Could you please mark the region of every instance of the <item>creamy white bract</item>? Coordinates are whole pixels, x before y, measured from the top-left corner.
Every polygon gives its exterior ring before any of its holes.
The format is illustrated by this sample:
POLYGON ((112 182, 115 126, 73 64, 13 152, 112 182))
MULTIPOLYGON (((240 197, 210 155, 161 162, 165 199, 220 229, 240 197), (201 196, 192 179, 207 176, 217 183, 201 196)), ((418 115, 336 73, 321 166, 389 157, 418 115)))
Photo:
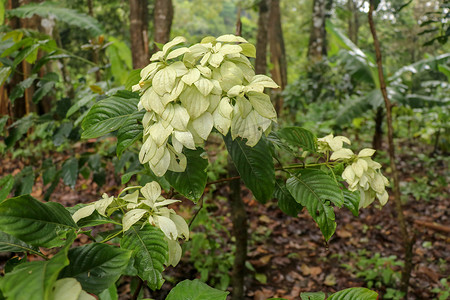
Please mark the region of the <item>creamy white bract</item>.
POLYGON ((381 174, 381 165, 377 162, 373 161, 371 157, 375 153, 375 149, 366 148, 362 150, 356 155, 352 150, 343 147, 344 143, 350 144, 350 140, 342 136, 334 136, 331 134, 318 140, 318 144, 319 152, 325 153, 333 151, 328 159, 338 161, 343 161, 346 165, 342 177, 348 184, 349 191, 360 191, 360 199, 359 208, 364 208, 370 205, 375 200, 375 196, 379 200, 381 205, 385 205, 389 197, 385 187, 389 185, 388 179, 381 174))
POLYGON ((247 56, 253 56, 254 47, 241 37, 230 35, 225 35, 217 38, 209 37, 190 47, 180 47, 186 40, 182 37, 177 37, 163 46, 163 49, 152 56, 149 65, 142 69, 140 82, 133 87, 133 91, 139 91, 141 96, 138 108, 146 110, 143 120, 144 131, 143 142, 139 157, 142 164, 148 163, 153 172, 158 176, 162 176, 169 170, 182 173, 186 167, 186 158, 182 152, 183 148, 194 149, 198 146, 202 146, 214 127, 225 136, 230 130, 232 138, 241 137, 247 139, 247 145, 252 146, 256 145, 264 132, 269 131, 272 121, 276 121, 276 113, 269 96, 264 93, 264 88, 277 88, 278 86, 272 79, 264 75, 255 75, 253 68, 247 56))
POLYGON ((181 258, 182 251, 178 241, 179 238, 189 239, 189 229, 185 220, 172 209, 167 208, 167 205, 180 201, 181 200, 165 199, 161 194, 161 186, 156 182, 151 182, 142 187, 128 187, 121 192, 118 197, 110 197, 105 193, 101 199, 86 206, 80 209, 73 214, 72 218, 77 222, 81 219, 89 216, 96 210, 100 215, 109 216, 116 210, 121 210, 125 213, 122 220, 123 232, 128 230, 139 221, 144 220, 143 224, 148 223, 161 229, 164 234, 169 247, 169 258, 168 265, 176 265, 181 258), (134 191, 134 192, 123 195, 126 192, 134 191))

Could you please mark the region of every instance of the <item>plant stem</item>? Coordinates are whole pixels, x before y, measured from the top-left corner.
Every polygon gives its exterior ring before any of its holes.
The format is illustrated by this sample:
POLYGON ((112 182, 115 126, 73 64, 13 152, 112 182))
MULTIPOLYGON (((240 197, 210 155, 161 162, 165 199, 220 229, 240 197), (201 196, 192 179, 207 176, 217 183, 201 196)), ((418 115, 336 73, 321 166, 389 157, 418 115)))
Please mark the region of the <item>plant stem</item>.
MULTIPOLYGON (((233 230, 233 234, 235 238, 236 247, 232 275, 232 287, 233 291, 231 300, 239 300, 244 299, 244 288, 245 268, 245 264, 247 256, 247 249, 248 229, 246 208, 241 196, 241 180, 236 178, 236 179, 230 181, 230 201, 233 230)), ((234 164, 230 156, 228 156, 228 171, 231 178, 237 177, 238 173, 234 164)))
POLYGON ((188 225, 189 229, 196 218, 200 211, 203 207, 203 198, 201 198, 200 201, 200 206, 190 221, 188 225))
POLYGON ((402 271, 401 286, 401 291, 405 293, 405 300, 407 297, 409 283, 412 267, 412 250, 415 237, 409 237, 408 226, 402 209, 401 196, 399 184, 399 177, 395 159, 395 146, 393 138, 392 111, 392 105, 388 97, 385 80, 383 73, 382 58, 379 41, 377 35, 375 25, 373 20, 374 0, 371 0, 369 9, 368 18, 370 29, 373 37, 380 84, 380 89, 385 103, 388 132, 388 150, 390 159, 390 163, 394 184, 393 191, 394 189, 394 200, 397 218, 402 236, 405 253, 405 263, 402 271))
POLYGON ((103 240, 99 242, 101 243, 105 243, 111 240, 119 235, 124 231, 122 230, 121 230, 116 233, 110 236, 109 236, 103 240))

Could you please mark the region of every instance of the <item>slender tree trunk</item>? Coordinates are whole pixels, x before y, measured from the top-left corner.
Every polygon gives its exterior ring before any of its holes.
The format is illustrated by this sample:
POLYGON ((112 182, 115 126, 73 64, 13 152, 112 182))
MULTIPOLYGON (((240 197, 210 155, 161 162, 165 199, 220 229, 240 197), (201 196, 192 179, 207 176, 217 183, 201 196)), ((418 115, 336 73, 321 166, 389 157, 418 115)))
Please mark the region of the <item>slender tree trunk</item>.
POLYGON ((149 63, 148 20, 148 9, 147 0, 130 0, 130 34, 132 55, 133 69, 142 68, 149 63))
POLYGON ((332 5, 332 0, 314 0, 313 4, 312 17, 312 23, 311 27, 309 43, 308 48, 308 56, 312 62, 318 62, 322 60, 327 55, 326 38, 326 31, 325 27, 327 18, 332 5))
POLYGON ((269 9, 269 0, 260 0, 259 5, 259 10, 258 27, 256 47, 255 70, 255 74, 266 74, 267 66, 267 55, 268 33, 269 9))
POLYGON ((358 40, 359 22, 359 18, 358 13, 359 9, 354 2, 356 0, 348 0, 347 3, 347 7, 350 14, 349 13, 348 24, 348 35, 351 41, 356 45, 358 44, 358 40))
POLYGON ((408 229, 408 225, 403 212, 401 200, 401 194, 399 184, 399 176, 396 163, 395 152, 395 146, 393 138, 392 111, 392 106, 387 93, 386 85, 383 73, 382 60, 382 56, 375 26, 373 19, 373 15, 374 5, 373 0, 371 0, 369 9, 368 18, 370 29, 373 37, 380 84, 380 89, 382 93, 386 109, 386 115, 388 131, 388 149, 390 160, 390 165, 392 172, 394 184, 393 188, 394 192, 394 199, 397 217, 403 240, 403 244, 405 252, 405 260, 404 267, 402 271, 401 286, 401 291, 405 293, 405 299, 407 299, 410 275, 413 266, 412 262, 413 246, 415 239, 415 234, 411 238, 408 229))
MULTIPOLYGON (((170 40, 170 34, 171 28, 174 12, 174 8, 171 0, 155 0, 154 13, 153 17, 154 19, 154 41, 158 43, 165 44, 170 40)), ((155 52, 157 49, 155 44, 155 46, 155 52)))
POLYGON ((270 52, 272 67, 271 73, 273 80, 281 87, 273 91, 275 102, 275 108, 279 116, 283 107, 283 100, 281 93, 285 88, 287 84, 287 68, 285 48, 281 23, 280 6, 280 0, 271 0, 269 19, 269 38, 270 52))
POLYGON ((376 150, 380 150, 382 145, 383 131, 382 127, 383 123, 384 116, 384 112, 382 107, 378 107, 375 118, 375 130, 372 143, 372 148, 376 150))

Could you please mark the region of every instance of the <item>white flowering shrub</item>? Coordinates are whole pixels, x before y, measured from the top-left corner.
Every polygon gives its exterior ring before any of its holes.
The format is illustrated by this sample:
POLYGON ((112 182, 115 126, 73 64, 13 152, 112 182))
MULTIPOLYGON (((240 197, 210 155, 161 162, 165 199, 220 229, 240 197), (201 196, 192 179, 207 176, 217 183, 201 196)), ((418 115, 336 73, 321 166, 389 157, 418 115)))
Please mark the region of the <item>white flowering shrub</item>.
MULTIPOLYGON (((270 132, 277 115, 265 89, 279 87, 268 76, 255 74, 248 58, 255 55, 255 47, 242 38, 231 35, 225 35, 217 38, 207 37, 200 43, 189 46, 184 38, 177 37, 152 56, 150 64, 139 71, 139 78, 129 85, 133 91, 121 91, 96 103, 82 120, 83 138, 89 139, 111 134, 117 137, 116 153, 119 157, 128 148, 137 144, 136 158, 141 164, 122 176, 122 183, 126 184, 134 174, 143 186, 127 186, 116 196, 103 195, 99 201, 67 208, 55 202, 43 203, 26 194, 0 202, 0 251, 26 252, 43 257, 42 261, 22 262, 0 279, 0 298, 48 300, 71 299, 97 299, 92 294, 102 297, 117 295, 115 283, 122 275, 136 276, 152 290, 162 288, 164 266, 177 266, 182 256, 181 242, 188 242, 190 234, 188 223, 169 205, 182 201, 180 195, 196 203, 202 196, 208 181, 206 169, 208 164, 203 146, 213 130, 222 135, 229 155, 245 185, 259 202, 276 199, 281 210, 295 218, 304 207, 319 227, 327 242, 336 230, 335 209, 346 207, 357 217, 359 209, 367 207, 377 198, 383 206, 389 198, 386 189, 389 181, 380 173, 381 165, 371 159, 375 150, 365 148, 356 154, 346 146, 351 144, 346 137, 329 135, 318 139, 311 131, 298 127, 286 127, 270 132), (83 233, 93 241, 83 246, 73 247, 76 237, 83 233), (42 247, 55 249, 52 256, 47 256, 42 247), (280 157, 286 157, 287 152, 291 158, 290 162, 282 162, 280 157), (167 199, 162 195, 178 195, 177 199, 167 199), (103 231, 91 228, 103 225, 103 231)), ((175 287, 165 299, 172 300, 191 299, 201 294, 204 299, 226 299, 228 293, 214 289, 201 282, 185 280, 175 287)), ((337 292, 332 299, 340 299, 351 294, 358 299, 377 299, 376 293, 363 289, 337 292)))
POLYGON ((148 163, 153 172, 158 176, 163 176, 167 171, 182 172, 186 169, 186 158, 182 151, 184 147, 195 150, 197 146, 201 146, 214 128, 225 136, 230 130, 232 138, 241 137, 247 139, 247 145, 255 146, 263 133, 270 128, 272 121, 276 121, 276 113, 268 95, 264 93, 264 88, 277 88, 278 86, 272 79, 264 75, 256 75, 247 56, 254 56, 254 47, 243 38, 230 35, 224 35, 216 39, 212 37, 205 38, 201 43, 188 47, 179 47, 187 41, 182 37, 175 38, 150 58, 152 62, 140 71, 141 79, 137 85, 133 86, 133 91, 139 91, 141 97, 138 105, 138 109, 145 109, 143 142, 139 157, 141 163, 148 163))

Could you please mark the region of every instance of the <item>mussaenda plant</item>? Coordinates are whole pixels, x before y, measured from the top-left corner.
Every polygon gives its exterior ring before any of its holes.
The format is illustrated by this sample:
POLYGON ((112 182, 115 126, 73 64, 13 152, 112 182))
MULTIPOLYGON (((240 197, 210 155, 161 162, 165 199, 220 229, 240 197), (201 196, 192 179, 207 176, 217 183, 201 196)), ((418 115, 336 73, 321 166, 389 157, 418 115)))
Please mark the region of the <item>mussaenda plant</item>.
MULTIPOLYGON (((66 208, 55 202, 43 203, 26 194, 0 202, 0 251, 25 252, 41 257, 41 261, 21 260, 0 279, 0 293, 7 299, 55 300, 64 299, 93 299, 107 295, 117 295, 116 283, 122 275, 137 276, 141 282, 135 296, 144 284, 152 290, 160 289, 164 281, 163 274, 165 266, 177 266, 182 256, 180 240, 188 241, 190 234, 186 221, 168 206, 181 200, 163 198, 162 186, 171 195, 170 188, 195 203, 201 198, 207 183, 206 161, 203 146, 213 130, 222 134, 230 157, 238 170, 241 179, 260 203, 276 197, 280 209, 294 217, 305 207, 319 227, 326 241, 334 234, 336 227, 334 208, 347 207, 357 216, 359 209, 368 206, 377 196, 383 206, 387 200, 387 180, 380 172, 381 165, 371 160, 374 150, 365 148, 356 155, 342 144, 350 144, 348 138, 330 135, 318 140, 313 133, 300 127, 287 127, 271 132, 272 125, 276 120, 276 112, 265 89, 279 87, 274 81, 265 75, 255 75, 248 57, 255 57, 255 48, 243 38, 231 35, 207 37, 197 44, 188 47, 184 38, 177 37, 152 56, 150 64, 140 71, 140 79, 133 87, 133 92, 121 91, 94 104, 82 122, 83 138, 94 138, 116 131, 118 155, 142 138, 139 153, 142 170, 138 172, 153 178, 141 186, 127 186, 116 196, 103 195, 99 201, 66 208), (299 163, 281 165, 278 151, 288 151, 299 163), (86 234, 93 241, 85 245, 73 247, 76 236, 86 234), (113 229, 94 236, 90 228, 106 224, 113 229), (54 256, 46 255, 40 247, 60 248, 54 256)), ((204 299, 226 299, 228 292, 214 289, 197 280, 186 280, 173 287, 166 300, 190 299, 201 294, 204 299)), ((377 293, 365 289, 350 289, 332 295, 333 299, 340 299, 350 294, 361 299, 376 299, 377 293)))

